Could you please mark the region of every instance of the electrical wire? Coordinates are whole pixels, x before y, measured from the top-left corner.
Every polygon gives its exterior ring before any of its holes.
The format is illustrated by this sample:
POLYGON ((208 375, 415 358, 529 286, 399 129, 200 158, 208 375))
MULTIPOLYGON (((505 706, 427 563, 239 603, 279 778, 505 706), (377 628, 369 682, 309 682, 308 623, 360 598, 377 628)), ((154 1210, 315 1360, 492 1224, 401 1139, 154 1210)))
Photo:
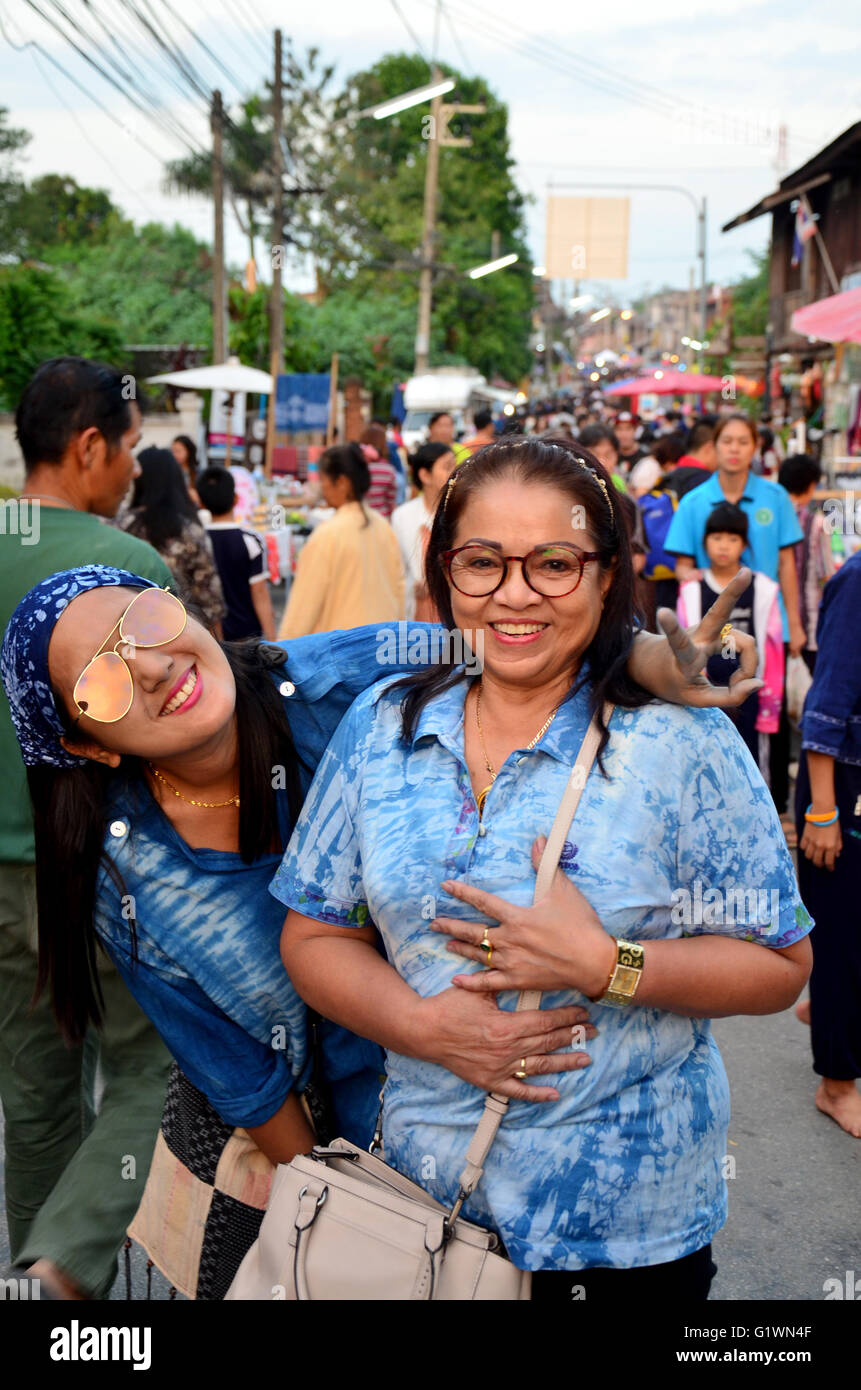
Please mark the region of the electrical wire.
MULTIPOLYGON (((129 66, 122 75, 132 90, 140 96, 144 104, 143 109, 149 112, 152 100, 151 93, 138 79, 136 74, 139 63, 128 55, 118 40, 105 24, 102 18, 90 2, 88 9, 129 66)), ((77 22, 64 6, 61 0, 47 0, 54 10, 86 41, 93 45, 97 54, 102 52, 99 40, 77 22)), ((164 106, 163 102, 156 108, 161 112, 157 118, 168 129, 186 141, 194 142, 194 137, 182 125, 178 118, 164 106)), ((181 97, 186 98, 185 88, 174 80, 172 74, 168 74, 168 80, 181 97)), ((70 36, 63 34, 68 40, 70 36)))
MULTIPOLYGON (((250 15, 248 11, 244 9, 243 16, 238 17, 232 6, 232 0, 221 0, 224 6, 238 26, 249 47, 255 47, 268 64, 271 60, 271 52, 267 44, 258 35, 254 27, 255 21, 264 31, 268 31, 268 25, 261 21, 259 17, 250 15), (245 27, 250 21, 251 29, 245 27)), ((242 0, 237 0, 238 7, 242 0)))
POLYGON ((35 51, 32 56, 45 84, 69 114, 86 142, 99 156, 110 171, 117 182, 138 201, 149 219, 152 211, 138 190, 126 183, 125 179, 106 156, 102 148, 92 140, 78 118, 74 110, 66 101, 51 81, 40 61, 38 55, 35 51))
POLYGON ((419 54, 430 68, 431 64, 415 32, 400 7, 397 0, 389 0, 393 8, 407 31, 419 54))
MULTIPOLYGON (((213 50, 187 23, 183 17, 174 10, 167 0, 160 0, 161 4, 167 11, 171 19, 182 26, 192 39, 207 55, 215 66, 222 72, 241 95, 248 91, 248 84, 244 82, 227 67, 213 50)), ((149 11, 153 13, 152 4, 148 3, 149 11)))
MULTIPOLYGON (((160 118, 153 114, 152 109, 130 92, 126 90, 110 71, 106 70, 61 27, 50 15, 45 13, 34 0, 25 0, 26 4, 82 57, 85 62, 149 120, 163 130, 167 127, 171 134, 188 148, 191 153, 200 152, 200 146, 195 147, 193 140, 174 119, 167 116, 160 118)), ((53 0, 56 9, 58 0, 53 0)))
POLYGON ((473 67, 471 61, 467 55, 455 28, 453 20, 447 6, 441 4, 442 13, 450 32, 452 38, 458 50, 465 68, 466 75, 471 75, 470 71, 473 67))
MULTIPOLYGON (((471 0, 457 0, 477 17, 462 12, 459 16, 462 22, 513 52, 575 77, 607 93, 623 97, 638 104, 647 106, 661 114, 676 118, 724 119, 723 113, 711 112, 702 105, 682 98, 669 97, 661 89, 619 72, 593 59, 580 58, 554 41, 544 39, 519 25, 508 21, 501 25, 494 14, 471 0), (560 65, 560 59, 570 66, 566 69, 560 65)), ((820 147, 809 139, 799 139, 799 143, 820 147)), ((421 0, 428 5, 434 0, 421 0)), ((761 146, 764 141, 753 142, 761 146)))
POLYGON ((137 136, 127 125, 76 78, 47 50, 36 40, 27 40, 22 44, 16 44, 9 36, 0 19, 0 32, 9 45, 18 51, 23 51, 30 46, 37 51, 102 111, 105 115, 127 135, 134 140, 153 158, 162 163, 164 158, 137 136))

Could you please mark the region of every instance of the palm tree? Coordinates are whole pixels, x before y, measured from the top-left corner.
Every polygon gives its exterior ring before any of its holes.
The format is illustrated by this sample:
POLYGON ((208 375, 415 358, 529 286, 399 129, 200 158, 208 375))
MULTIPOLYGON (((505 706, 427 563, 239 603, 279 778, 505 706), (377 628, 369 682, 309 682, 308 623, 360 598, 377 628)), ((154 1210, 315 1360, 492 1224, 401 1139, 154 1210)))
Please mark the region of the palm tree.
MULTIPOLYGON (((224 189, 242 231, 248 242, 250 260, 255 260, 255 240, 262 232, 272 195, 272 140, 271 129, 262 117, 262 101, 257 95, 243 102, 239 120, 226 119, 223 138, 224 160, 224 189)), ((200 153, 171 161, 165 166, 164 191, 208 198, 212 195, 212 159, 208 154, 200 153)))
MULTIPOLYGON (((320 182, 323 137, 332 119, 325 90, 335 71, 331 65, 318 66, 319 50, 308 48, 303 65, 295 56, 288 41, 284 58, 283 145, 285 172, 295 186, 287 190, 286 216, 306 234, 303 238, 307 243, 310 223, 295 201, 300 196, 322 190, 311 186, 320 182)), ((255 260, 255 240, 268 230, 272 201, 274 170, 272 154, 272 89, 269 83, 265 95, 252 95, 241 104, 240 115, 235 119, 226 114, 223 140, 225 192, 249 247, 250 259, 255 260)), ((212 197, 212 163, 210 155, 203 153, 168 162, 165 168, 164 190, 195 196, 212 197)), ((273 239, 280 244, 297 241, 283 232, 273 239)))

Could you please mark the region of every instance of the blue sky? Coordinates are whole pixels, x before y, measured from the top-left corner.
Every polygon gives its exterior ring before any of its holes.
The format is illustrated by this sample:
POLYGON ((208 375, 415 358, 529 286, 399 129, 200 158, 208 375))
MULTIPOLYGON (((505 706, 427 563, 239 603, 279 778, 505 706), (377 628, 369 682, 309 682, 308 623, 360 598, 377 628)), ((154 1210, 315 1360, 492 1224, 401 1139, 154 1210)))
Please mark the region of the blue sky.
MULTIPOLYGON (((774 131, 782 121, 788 128, 788 170, 795 168, 861 115, 861 78, 857 63, 857 7, 848 0, 832 0, 817 8, 797 0, 760 4, 746 0, 688 0, 681 16, 676 0, 616 0, 612 8, 561 1, 448 0, 442 11, 437 51, 443 60, 485 77, 510 110, 510 133, 520 186, 535 199, 529 210, 530 241, 536 262, 542 261, 547 184, 573 184, 564 191, 600 194, 595 183, 619 183, 631 188, 629 279, 608 286, 620 301, 665 283, 686 288, 695 250, 694 211, 683 197, 634 188, 644 184, 680 184, 708 202, 709 279, 722 284, 748 271, 747 251, 767 245, 767 217, 724 236, 719 226, 776 186, 774 131)), ((13 121, 34 133, 25 169, 29 176, 48 171, 68 172, 81 182, 106 187, 131 218, 179 221, 209 240, 212 214, 206 203, 166 196, 160 188, 161 160, 183 152, 180 145, 152 127, 47 28, 23 0, 0 0, 0 21, 14 43, 36 40, 131 130, 123 130, 31 48, 18 53, 0 36, 0 91, 13 121)), ((434 48, 436 0, 335 0, 290 13, 280 0, 175 0, 172 6, 250 88, 261 82, 275 22, 290 32, 297 50, 314 43, 342 78, 392 51, 416 51, 410 29, 428 57, 434 48)), ((98 0, 138 58, 138 73, 202 144, 208 139, 202 105, 181 99, 158 74, 160 67, 117 0, 98 0)), ((177 26, 177 42, 210 81, 214 70, 189 36, 177 26)), ((228 255, 243 260, 243 240, 230 217, 228 255)), ((293 288, 311 288, 307 269, 290 273, 293 288)), ((81 0, 66 0, 71 13, 84 23, 87 11, 81 0)), ((153 0, 153 9, 167 16, 166 0, 153 0)), ((238 92, 222 77, 227 98, 238 92)))

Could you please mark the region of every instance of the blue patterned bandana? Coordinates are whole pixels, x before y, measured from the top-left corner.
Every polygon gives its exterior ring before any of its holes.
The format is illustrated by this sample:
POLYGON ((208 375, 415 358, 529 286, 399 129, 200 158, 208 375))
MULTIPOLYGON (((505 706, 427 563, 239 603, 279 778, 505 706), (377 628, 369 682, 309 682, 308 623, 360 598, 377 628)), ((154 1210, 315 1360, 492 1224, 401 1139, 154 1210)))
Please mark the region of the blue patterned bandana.
POLYGON ((84 591, 105 586, 158 587, 150 580, 110 566, 95 564, 53 574, 31 589, 18 604, 7 627, 0 657, 0 674, 10 706, 12 720, 25 764, 32 766, 46 764, 62 768, 82 766, 88 759, 67 752, 58 741, 66 732, 55 704, 50 683, 48 656, 49 643, 56 622, 69 603, 84 591))

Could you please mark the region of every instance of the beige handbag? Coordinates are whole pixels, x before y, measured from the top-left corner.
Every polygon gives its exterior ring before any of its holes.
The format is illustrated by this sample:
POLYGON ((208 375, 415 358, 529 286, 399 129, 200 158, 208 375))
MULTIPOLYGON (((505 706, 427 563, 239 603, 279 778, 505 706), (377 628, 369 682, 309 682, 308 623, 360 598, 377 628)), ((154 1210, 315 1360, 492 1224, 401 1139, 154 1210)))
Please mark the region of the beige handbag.
MULTIPOLYGON (((450 1212, 419 1186, 373 1155, 340 1138, 278 1167, 258 1238, 245 1257, 226 1296, 227 1300, 529 1300, 531 1273, 517 1269, 502 1252, 497 1235, 459 1217, 460 1209, 476 1187, 509 1102, 507 1097, 490 1094, 468 1150, 455 1204, 450 1212)), ((594 719, 586 733, 540 862, 533 901, 547 893, 601 737, 594 719)), ((517 1010, 538 1008, 540 991, 521 991, 516 1004, 517 1010)), ((605 706, 604 717, 607 723, 613 706, 605 706)))

